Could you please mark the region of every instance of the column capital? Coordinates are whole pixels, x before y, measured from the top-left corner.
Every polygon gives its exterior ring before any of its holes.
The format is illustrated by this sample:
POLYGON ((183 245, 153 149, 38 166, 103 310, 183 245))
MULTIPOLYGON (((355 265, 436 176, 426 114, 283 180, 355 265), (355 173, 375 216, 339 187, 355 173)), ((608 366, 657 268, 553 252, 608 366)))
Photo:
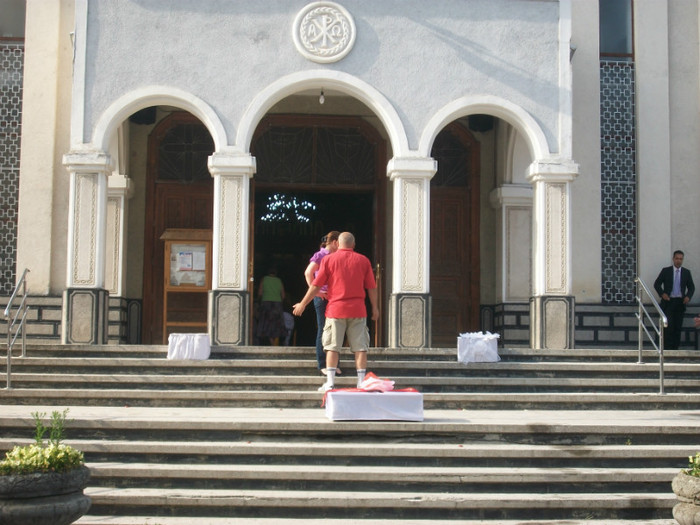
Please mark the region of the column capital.
POLYGON ((437 163, 434 159, 427 157, 394 157, 387 163, 387 173, 390 180, 394 180, 399 177, 406 178, 432 178, 437 170, 437 163))
POLYGON ((130 199, 134 193, 134 186, 131 180, 128 176, 121 174, 113 174, 108 177, 108 195, 122 195, 130 199))
POLYGON ((252 177, 256 170, 256 159, 252 155, 243 153, 215 153, 208 157, 208 169, 212 176, 225 175, 235 175, 252 177))
POLYGON ((110 155, 102 151, 96 150, 87 150, 83 151, 75 150, 71 150, 63 156, 63 164, 69 171, 77 173, 88 173, 92 172, 109 173, 114 169, 114 162, 110 155))
POLYGON ((548 159, 544 160, 537 160, 531 163, 528 170, 527 180, 532 183, 541 182, 572 182, 578 176, 579 170, 578 164, 569 159, 548 159))
POLYGON ((489 193, 489 198, 492 208, 497 209, 501 208, 505 205, 522 206, 533 206, 533 189, 531 185, 521 184, 507 184, 494 189, 489 193))

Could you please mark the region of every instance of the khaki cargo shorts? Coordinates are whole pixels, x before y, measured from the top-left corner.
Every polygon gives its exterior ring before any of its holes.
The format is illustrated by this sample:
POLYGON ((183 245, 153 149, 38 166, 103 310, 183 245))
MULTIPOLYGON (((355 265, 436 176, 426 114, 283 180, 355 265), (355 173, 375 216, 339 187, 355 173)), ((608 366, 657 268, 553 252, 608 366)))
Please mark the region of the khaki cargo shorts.
POLYGON ((346 335, 350 348, 352 352, 366 352, 369 347, 370 338, 366 322, 366 318, 326 318, 322 336, 322 342, 324 351, 333 351, 340 352, 346 335))

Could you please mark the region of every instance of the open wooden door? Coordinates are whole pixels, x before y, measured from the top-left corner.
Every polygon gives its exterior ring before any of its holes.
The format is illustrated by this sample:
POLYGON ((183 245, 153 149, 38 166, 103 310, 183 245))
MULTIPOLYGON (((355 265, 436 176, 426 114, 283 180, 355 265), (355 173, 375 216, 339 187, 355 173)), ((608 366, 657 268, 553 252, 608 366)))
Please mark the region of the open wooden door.
POLYGON ((149 153, 144 244, 143 325, 142 341, 146 344, 163 344, 163 317, 164 241, 160 239, 166 229, 194 229, 211 230, 213 221, 213 180, 207 168, 207 160, 214 150, 213 140, 204 125, 192 115, 178 111, 163 119, 154 129, 149 138, 149 153))
POLYGON ((438 171, 431 182, 431 251, 430 286, 432 301, 432 346, 445 346, 454 347, 459 333, 478 329, 479 323, 480 286, 479 257, 479 144, 465 127, 455 123, 447 126, 437 137, 431 155, 438 161, 438 171))

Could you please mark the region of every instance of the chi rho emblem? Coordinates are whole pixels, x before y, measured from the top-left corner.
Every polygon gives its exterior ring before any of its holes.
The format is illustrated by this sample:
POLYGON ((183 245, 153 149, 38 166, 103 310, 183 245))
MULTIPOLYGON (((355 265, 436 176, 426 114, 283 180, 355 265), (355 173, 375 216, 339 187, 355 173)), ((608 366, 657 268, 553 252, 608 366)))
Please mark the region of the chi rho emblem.
POLYGON ((354 43, 356 34, 354 22, 350 14, 341 6, 332 2, 325 2, 321 1, 309 4, 299 12, 295 19, 293 30, 294 43, 301 54, 308 59, 320 63, 328 63, 338 61, 349 53, 354 43))

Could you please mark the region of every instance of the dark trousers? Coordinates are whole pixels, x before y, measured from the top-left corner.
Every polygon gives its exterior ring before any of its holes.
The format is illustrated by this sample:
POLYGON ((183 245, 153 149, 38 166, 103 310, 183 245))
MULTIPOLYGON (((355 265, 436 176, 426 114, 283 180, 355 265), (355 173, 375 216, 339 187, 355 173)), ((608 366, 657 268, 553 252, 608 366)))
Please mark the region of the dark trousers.
POLYGON ((326 356, 324 350, 323 352, 322 339, 323 330, 325 323, 325 312, 328 301, 320 297, 314 297, 313 302, 316 313, 317 323, 316 352, 317 361, 319 370, 326 368, 326 356))
POLYGON ((668 320, 668 325, 664 330, 664 347, 667 349, 678 349, 680 344, 682 324, 686 307, 682 298, 672 298, 668 302, 663 300, 661 306, 668 320))

